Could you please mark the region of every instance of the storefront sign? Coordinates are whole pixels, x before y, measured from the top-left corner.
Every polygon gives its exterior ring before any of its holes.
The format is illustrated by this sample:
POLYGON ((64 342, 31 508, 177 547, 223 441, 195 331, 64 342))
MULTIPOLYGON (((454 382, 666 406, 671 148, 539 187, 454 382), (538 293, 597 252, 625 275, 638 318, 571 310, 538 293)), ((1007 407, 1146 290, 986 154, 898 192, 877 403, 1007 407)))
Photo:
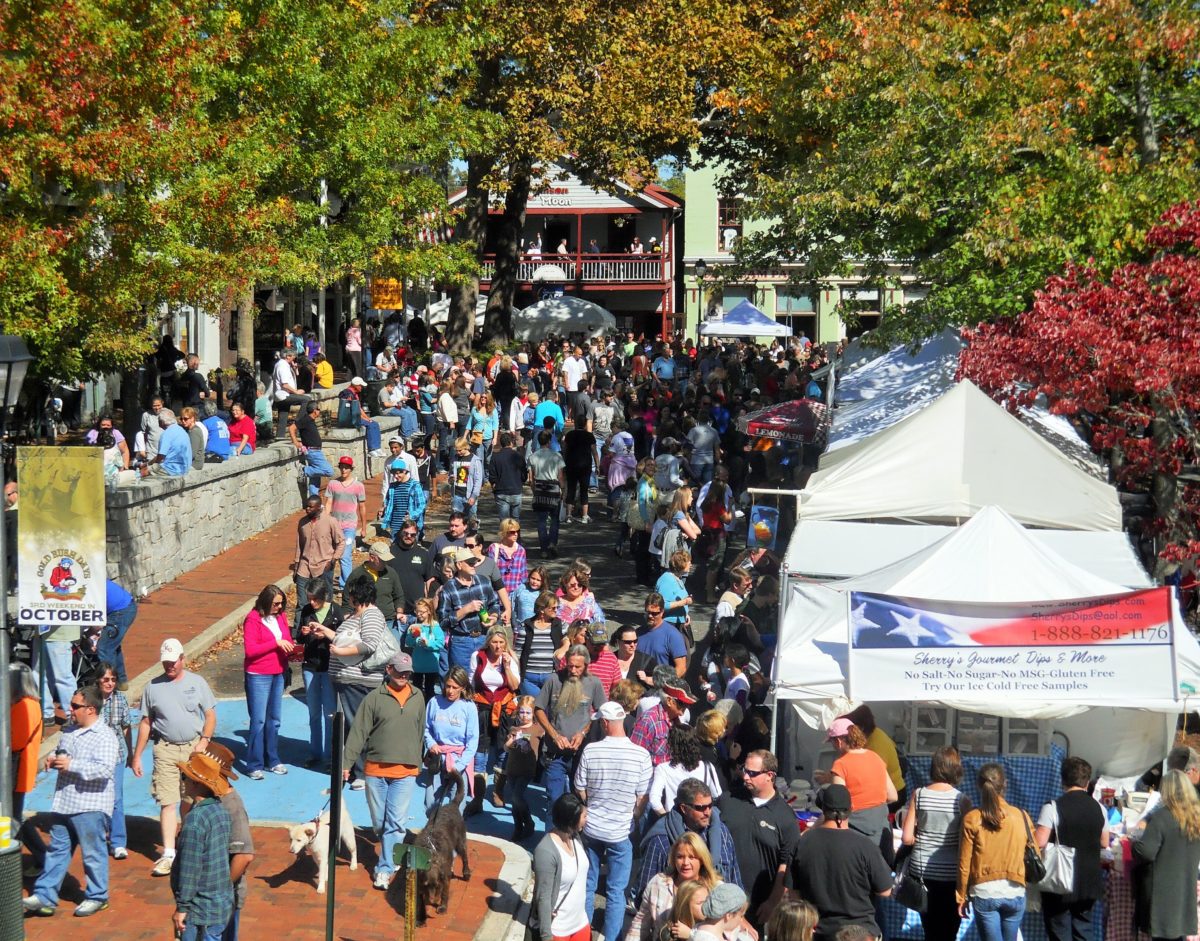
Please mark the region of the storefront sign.
POLYGON ((17 452, 17 475, 20 488, 18 511, 18 623, 25 625, 103 625, 106 620, 106 534, 103 453, 99 447, 20 447, 17 452))
POLYGON ((1030 699, 1042 701, 1107 700, 1115 705, 1174 698, 1177 694, 1173 628, 1169 588, 1157 588, 1117 595, 1047 602, 972 604, 849 592, 849 693, 854 699, 920 701, 935 700, 993 703, 999 698, 1030 699))
POLYGON ((404 288, 402 280, 390 278, 376 277, 371 279, 371 304, 374 308, 384 310, 404 310, 404 288))

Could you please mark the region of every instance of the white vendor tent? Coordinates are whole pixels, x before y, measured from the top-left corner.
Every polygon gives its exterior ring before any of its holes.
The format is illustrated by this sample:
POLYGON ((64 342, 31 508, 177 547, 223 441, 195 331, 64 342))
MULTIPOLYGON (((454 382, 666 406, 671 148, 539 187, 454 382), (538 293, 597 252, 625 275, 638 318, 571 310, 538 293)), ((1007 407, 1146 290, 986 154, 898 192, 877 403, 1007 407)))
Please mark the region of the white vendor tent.
POLYGON ((701 325, 698 332, 703 336, 732 337, 742 337, 791 336, 792 332, 791 328, 785 324, 775 321, 746 300, 742 300, 718 320, 710 320, 701 325))
POLYGON ((799 497, 799 519, 887 519, 952 522, 972 516, 984 505, 1000 505, 1024 525, 1048 528, 1119 531, 1123 519, 1115 489, 1081 469, 970 383, 963 381, 928 406, 867 439, 823 456, 820 468, 799 497))
POLYGON ((553 334, 564 338, 579 333, 589 338, 615 332, 617 327, 615 317, 598 304, 570 295, 544 299, 514 315, 514 337, 520 341, 539 341, 553 334))
POLYGON ((837 400, 839 404, 853 403, 888 396, 899 389, 932 387, 939 393, 953 383, 958 366, 958 358, 965 345, 956 330, 947 329, 923 342, 917 352, 910 352, 907 347, 895 347, 839 377, 837 400))
MULTIPOLYGON (((447 297, 430 304, 426 312, 426 325, 444 328, 448 320, 451 303, 451 299, 447 297)), ((487 304, 487 295, 480 294, 477 299, 475 318, 475 329, 481 329, 484 323, 484 314, 487 304)))
MULTIPOLYGON (((927 548, 953 532, 954 526, 824 520, 801 520, 792 533, 783 563, 789 575, 826 580, 858 576, 892 564, 927 548)), ((1045 529, 1031 529, 1026 532, 1035 542, 1088 572, 1131 590, 1152 587, 1154 583, 1141 564, 1127 534, 1122 532, 1045 529)))
MULTIPOLYGON (((790 578, 772 673, 778 700, 788 700, 807 725, 818 730, 854 706, 847 700, 846 675, 850 626, 847 593, 853 590, 937 600, 983 602, 1018 602, 1079 598, 1122 593, 1126 588, 1078 568, 1031 536, 1012 517, 995 507, 986 507, 969 521, 926 549, 883 568, 837 583, 810 583, 790 578)), ((1055 719, 1055 729, 1071 728, 1072 750, 1079 753, 1084 742, 1094 763, 1103 757, 1102 770, 1115 775, 1137 774, 1164 755, 1182 702, 1173 698, 1139 705, 1138 709, 1114 709, 1111 702, 1052 702, 1021 700, 1000 693, 986 704, 943 701, 944 705, 972 712, 1029 719, 1055 719)), ((1200 688, 1200 648, 1174 609, 1178 684, 1200 688)))

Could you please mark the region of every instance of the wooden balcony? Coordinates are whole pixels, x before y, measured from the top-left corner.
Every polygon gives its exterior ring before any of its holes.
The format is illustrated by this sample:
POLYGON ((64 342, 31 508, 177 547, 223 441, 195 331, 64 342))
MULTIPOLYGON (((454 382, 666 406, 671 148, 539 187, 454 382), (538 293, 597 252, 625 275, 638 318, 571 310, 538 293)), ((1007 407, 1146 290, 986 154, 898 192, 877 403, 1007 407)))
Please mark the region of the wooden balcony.
MULTIPOLYGON (((616 286, 632 286, 643 285, 657 287, 670 282, 672 277, 670 259, 660 254, 634 255, 627 254, 578 254, 566 256, 547 254, 537 257, 523 256, 519 264, 518 282, 532 283, 536 271, 546 266, 556 266, 566 273, 568 282, 616 286)), ((495 270, 495 255, 484 255, 480 277, 482 282, 491 282, 495 270)), ((555 279, 543 278, 539 279, 552 283, 555 279)))

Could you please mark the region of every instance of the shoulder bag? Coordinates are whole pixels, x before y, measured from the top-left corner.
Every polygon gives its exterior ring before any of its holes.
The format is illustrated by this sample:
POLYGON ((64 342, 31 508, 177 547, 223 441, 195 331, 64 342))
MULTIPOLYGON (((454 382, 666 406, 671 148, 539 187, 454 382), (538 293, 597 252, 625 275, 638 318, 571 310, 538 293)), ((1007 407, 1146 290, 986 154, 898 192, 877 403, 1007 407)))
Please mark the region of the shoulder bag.
MULTIPOLYGON (((928 906, 928 898, 927 889, 919 872, 913 869, 914 852, 909 852, 897 870, 893 888, 893 898, 907 908, 920 913, 926 913, 928 906)), ((919 810, 920 788, 915 793, 914 814, 919 810)))
POLYGON ((543 481, 534 479, 532 507, 535 512, 553 511, 558 509, 562 499, 561 490, 557 481, 543 481))
POLYGON ((1045 874, 1039 884, 1039 889, 1044 893, 1063 895, 1073 894, 1076 848, 1059 844, 1057 834, 1057 825, 1059 812, 1056 800, 1053 804, 1055 817, 1052 827, 1051 840, 1043 850, 1043 855, 1045 874))
POLYGON ((1018 808, 1013 808, 1018 810, 1027 834, 1027 842, 1025 847, 1024 858, 1026 885, 1035 885, 1041 883, 1047 874, 1046 866, 1039 852, 1033 837, 1028 816, 1024 811, 1018 808))

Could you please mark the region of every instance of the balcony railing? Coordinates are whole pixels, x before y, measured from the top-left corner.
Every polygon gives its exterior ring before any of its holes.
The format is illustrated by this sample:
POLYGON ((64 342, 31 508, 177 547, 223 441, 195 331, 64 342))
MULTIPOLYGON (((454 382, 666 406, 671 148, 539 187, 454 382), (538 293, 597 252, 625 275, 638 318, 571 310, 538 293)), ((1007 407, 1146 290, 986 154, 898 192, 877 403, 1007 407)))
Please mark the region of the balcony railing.
MULTIPOLYGON (((518 281, 531 283, 538 269, 552 265, 563 269, 569 282, 580 281, 587 283, 637 283, 660 284, 670 280, 669 259, 661 255, 591 254, 564 256, 550 254, 537 257, 523 256, 519 262, 518 281)), ((481 281, 490 281, 495 275, 495 255, 485 255, 482 266, 481 281)), ((550 283, 556 279, 542 278, 550 283)))

